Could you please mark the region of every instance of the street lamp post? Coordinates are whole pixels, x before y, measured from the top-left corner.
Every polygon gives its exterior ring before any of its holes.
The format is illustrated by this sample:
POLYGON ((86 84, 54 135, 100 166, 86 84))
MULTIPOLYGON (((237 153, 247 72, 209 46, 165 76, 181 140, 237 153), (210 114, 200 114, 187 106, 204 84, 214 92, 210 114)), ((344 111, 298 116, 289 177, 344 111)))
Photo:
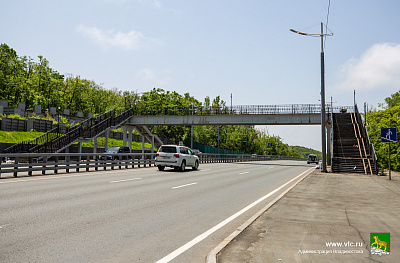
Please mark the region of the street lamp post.
POLYGON ((325 77, 324 60, 324 51, 323 38, 327 36, 331 36, 334 34, 332 33, 327 34, 329 33, 324 34, 323 31, 323 24, 321 21, 321 33, 319 34, 313 34, 301 32, 293 29, 290 29, 290 31, 298 34, 307 36, 320 37, 321 39, 321 52, 320 56, 321 62, 321 127, 322 149, 322 172, 326 173, 327 172, 326 157, 326 137, 325 126, 326 122, 325 107, 325 80, 324 75, 325 77))

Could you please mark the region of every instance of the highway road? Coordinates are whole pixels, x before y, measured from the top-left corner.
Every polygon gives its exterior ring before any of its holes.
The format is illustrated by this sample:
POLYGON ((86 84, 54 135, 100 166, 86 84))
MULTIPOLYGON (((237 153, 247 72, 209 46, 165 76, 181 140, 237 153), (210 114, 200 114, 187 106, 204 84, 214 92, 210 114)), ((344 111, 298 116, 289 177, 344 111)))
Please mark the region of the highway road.
POLYGON ((268 161, 239 163, 201 164, 198 171, 188 170, 182 173, 170 169, 160 172, 156 167, 132 169, 0 179, 0 262, 173 262, 204 262, 208 253, 237 228, 281 193, 284 189, 270 193, 280 186, 315 166, 297 161, 268 161))

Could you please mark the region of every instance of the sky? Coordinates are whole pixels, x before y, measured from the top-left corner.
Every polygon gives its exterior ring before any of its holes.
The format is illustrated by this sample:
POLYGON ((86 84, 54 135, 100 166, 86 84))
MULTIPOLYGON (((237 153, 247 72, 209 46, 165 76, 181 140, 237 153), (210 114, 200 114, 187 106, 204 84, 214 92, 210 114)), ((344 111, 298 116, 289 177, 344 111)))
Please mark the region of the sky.
MULTIPOLYGON (((320 64, 321 38, 294 34, 289 29, 310 33, 319 34, 323 22, 325 31, 334 35, 324 38, 326 101, 338 106, 353 106, 355 89, 358 106, 365 103, 374 108, 392 94, 400 90, 400 21, 399 17, 400 1, 394 0, 215 0, 192 1, 188 0, 165 1, 159 0, 0 0, 0 43, 5 43, 15 50, 19 56, 28 56, 38 61, 39 54, 49 60, 51 68, 61 73, 92 80, 108 89, 114 88, 142 93, 156 88, 188 94, 203 102, 208 95, 211 99, 219 96, 230 105, 232 93, 232 105, 319 104, 321 84, 320 64)), ((321 150, 321 130, 319 126, 268 126, 258 128, 267 130, 270 135, 279 135, 288 145, 299 145, 321 150)))

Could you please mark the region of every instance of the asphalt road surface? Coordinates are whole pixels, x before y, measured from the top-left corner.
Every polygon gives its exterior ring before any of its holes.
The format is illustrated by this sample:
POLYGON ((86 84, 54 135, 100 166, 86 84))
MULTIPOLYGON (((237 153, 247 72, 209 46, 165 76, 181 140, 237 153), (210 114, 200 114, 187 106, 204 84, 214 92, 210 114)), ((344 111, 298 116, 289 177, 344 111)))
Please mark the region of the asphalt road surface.
POLYGON ((206 255, 236 229, 285 189, 267 194, 314 166, 298 161, 269 161, 260 162, 209 164, 201 164, 198 171, 188 170, 182 173, 169 168, 162 172, 155 167, 132 169, 0 179, 0 262, 173 262, 205 262, 206 255))

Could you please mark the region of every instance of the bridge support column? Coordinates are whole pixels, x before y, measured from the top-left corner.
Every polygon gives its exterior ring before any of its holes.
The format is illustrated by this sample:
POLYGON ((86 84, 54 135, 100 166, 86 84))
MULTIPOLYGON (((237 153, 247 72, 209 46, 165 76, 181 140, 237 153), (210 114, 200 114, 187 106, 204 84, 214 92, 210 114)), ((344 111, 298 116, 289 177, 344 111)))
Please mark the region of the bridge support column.
POLYGON ((129 134, 128 135, 129 147, 131 151, 132 149, 132 145, 133 135, 133 131, 134 129, 131 125, 128 129, 129 134))
POLYGON ((145 147, 145 137, 144 136, 140 136, 142 137, 142 151, 143 157, 144 159, 145 147))
MULTIPOLYGON (((83 154, 82 153, 82 142, 78 142, 78 153, 81 154, 83 154)), ((79 158, 79 162, 81 162, 82 158, 82 156, 80 155, 79 158)))
POLYGON ((105 146, 105 151, 109 150, 108 149, 109 135, 109 129, 106 129, 105 134, 105 143, 104 148, 105 146))
POLYGON ((127 135, 128 131, 127 130, 127 126, 123 126, 121 127, 123 131, 123 146, 127 146, 127 135))
MULTIPOLYGON (((156 136, 152 135, 152 144, 151 153, 154 154, 155 141, 155 137, 156 136)), ((151 159, 154 159, 154 155, 153 156, 152 154, 151 159)))
POLYGON ((327 165, 331 165, 332 147, 331 148, 332 138, 332 129, 331 124, 329 124, 326 126, 327 132, 327 165))
POLYGON ((94 141, 93 153, 97 153, 97 149, 98 145, 97 141, 98 137, 96 137, 95 136, 94 141))
POLYGON ((123 130, 123 146, 130 146, 128 147, 132 150, 133 128, 134 130, 133 126, 123 126, 121 127, 123 130))

